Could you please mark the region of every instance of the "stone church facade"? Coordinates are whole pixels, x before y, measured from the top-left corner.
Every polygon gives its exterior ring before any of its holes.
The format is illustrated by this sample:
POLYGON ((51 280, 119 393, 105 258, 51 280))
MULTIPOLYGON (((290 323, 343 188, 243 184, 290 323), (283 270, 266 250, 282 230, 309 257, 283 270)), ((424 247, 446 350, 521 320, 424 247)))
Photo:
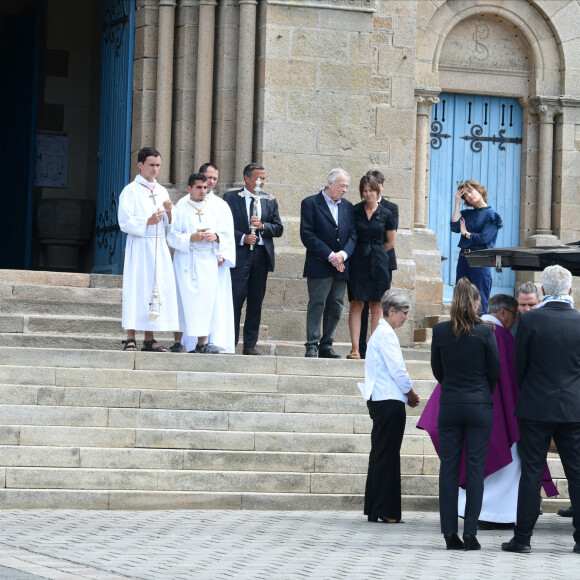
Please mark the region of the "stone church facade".
MULTIPOLYGON (((176 198, 184 194, 188 175, 203 162, 211 160, 219 166, 221 192, 240 183, 243 167, 252 160, 264 164, 267 172, 266 190, 277 197, 286 232, 277 243, 277 268, 269 282, 264 321, 272 338, 303 340, 307 294, 302 272, 304 251, 299 238, 300 200, 322 189, 327 173, 337 165, 346 169, 352 178, 348 199, 358 202, 358 180, 368 169, 378 168, 386 175, 386 196, 400 206, 400 223, 397 240, 398 269, 392 283, 412 293, 414 328, 422 328, 425 316, 442 313, 443 285, 437 236, 429 227, 429 206, 436 200, 430 182, 432 111, 441 94, 480 95, 515 99, 521 108, 520 183, 515 245, 530 246, 566 243, 580 239, 580 4, 569 0, 135 0, 131 138, 131 167, 136 167, 136 152, 149 144, 162 151, 163 163, 160 180, 169 186, 176 198)), ((401 337, 406 346, 413 343, 413 328, 410 324, 401 337)), ((338 339, 347 340, 346 324, 342 325, 338 339)), ((451 205, 453 190, 445 192, 451 205)))

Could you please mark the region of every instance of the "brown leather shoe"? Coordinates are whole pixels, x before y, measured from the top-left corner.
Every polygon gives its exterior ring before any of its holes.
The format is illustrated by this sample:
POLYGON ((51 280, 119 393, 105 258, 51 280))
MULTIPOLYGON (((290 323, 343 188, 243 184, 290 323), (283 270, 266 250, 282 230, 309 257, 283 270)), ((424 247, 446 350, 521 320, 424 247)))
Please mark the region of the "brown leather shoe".
POLYGON ((251 347, 244 347, 243 350, 243 355, 258 355, 260 354, 256 348, 253 346, 251 347))

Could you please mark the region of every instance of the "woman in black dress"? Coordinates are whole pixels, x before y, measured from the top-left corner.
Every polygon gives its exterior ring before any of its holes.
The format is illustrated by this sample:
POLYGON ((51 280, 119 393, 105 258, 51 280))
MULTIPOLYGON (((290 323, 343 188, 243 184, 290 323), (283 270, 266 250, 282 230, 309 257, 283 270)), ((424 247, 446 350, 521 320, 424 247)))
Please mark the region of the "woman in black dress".
POLYGON ((355 205, 353 209, 357 238, 355 249, 350 259, 350 271, 348 285, 348 297, 350 302, 349 325, 352 347, 349 359, 360 359, 359 342, 362 310, 365 302, 368 302, 371 314, 371 335, 377 326, 382 316, 381 301, 382 296, 390 287, 388 250, 394 247, 396 230, 393 214, 380 204, 380 183, 372 176, 366 175, 361 178, 359 186, 360 196, 363 201, 355 205))

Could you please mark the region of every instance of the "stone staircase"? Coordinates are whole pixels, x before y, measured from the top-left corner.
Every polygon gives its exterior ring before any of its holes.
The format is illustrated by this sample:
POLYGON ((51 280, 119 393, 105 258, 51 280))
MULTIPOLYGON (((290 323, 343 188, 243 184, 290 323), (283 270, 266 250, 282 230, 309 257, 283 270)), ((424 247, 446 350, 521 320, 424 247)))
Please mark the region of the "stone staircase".
MULTIPOLYGON (((120 351, 120 291, 117 277, 0 271, 0 505, 5 508, 162 509, 172 508, 361 510, 369 451, 371 422, 356 384, 364 375, 364 361, 314 359, 280 354, 297 354, 298 345, 276 344, 278 356, 245 357, 234 355, 213 356, 120 351)), ((417 409, 408 409, 407 426, 402 451, 403 506, 405 510, 436 510, 438 461, 429 438, 416 427, 418 417, 435 384, 424 351, 406 350, 408 368, 423 404, 417 409)), ((550 460, 554 476, 563 477, 558 459, 550 460)), ((544 507, 547 512, 568 501, 550 502, 544 507)), ((566 493, 565 480, 559 487, 566 493)))

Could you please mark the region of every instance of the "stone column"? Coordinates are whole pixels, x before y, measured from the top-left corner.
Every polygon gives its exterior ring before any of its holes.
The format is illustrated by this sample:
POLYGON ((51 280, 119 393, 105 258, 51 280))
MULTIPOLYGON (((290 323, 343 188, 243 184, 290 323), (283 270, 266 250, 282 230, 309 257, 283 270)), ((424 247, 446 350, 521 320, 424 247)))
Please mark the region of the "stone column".
POLYGON ((196 117, 194 149, 194 161, 193 168, 196 172, 200 165, 211 160, 212 111, 213 97, 213 80, 215 33, 215 12, 217 4, 217 0, 200 0, 198 36, 197 83, 196 106, 196 117))
POLYGON ((156 102, 155 125, 155 147, 161 154, 163 160, 158 177, 158 181, 166 183, 170 182, 171 152, 172 104, 173 98, 173 68, 174 44, 175 0, 159 0, 158 43, 156 102))
POLYGON ((252 161, 253 133, 254 86, 256 39, 256 22, 257 0, 239 0, 239 33, 237 107, 235 181, 242 180, 243 168, 252 161))
POLYGON ((435 93, 424 91, 415 91, 415 97, 417 109, 416 126, 415 176, 415 195, 414 224, 415 228, 427 228, 426 187, 426 179, 429 136, 430 136, 429 125, 431 105, 438 103, 439 100, 435 93))
POLYGON ((538 106, 539 124, 539 150, 538 173, 538 191, 537 224, 536 235, 552 235, 552 213, 551 209, 552 195, 553 142, 554 124, 554 117, 558 112, 558 108, 554 106, 542 103, 538 106))

